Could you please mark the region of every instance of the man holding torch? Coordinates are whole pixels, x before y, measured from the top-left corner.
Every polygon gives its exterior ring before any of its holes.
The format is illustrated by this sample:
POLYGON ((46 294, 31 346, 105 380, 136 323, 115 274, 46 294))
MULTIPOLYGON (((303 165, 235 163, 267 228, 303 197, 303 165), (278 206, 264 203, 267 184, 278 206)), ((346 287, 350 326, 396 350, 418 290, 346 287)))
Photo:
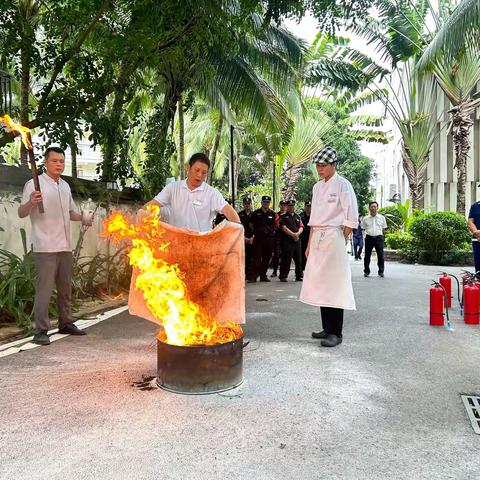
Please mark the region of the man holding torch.
POLYGON ((56 283, 59 316, 58 329, 59 333, 75 335, 86 335, 73 322, 71 309, 72 263, 72 252, 70 234, 70 221, 81 221, 83 225, 88 226, 92 225, 93 215, 87 212, 79 213, 73 199, 69 185, 60 177, 65 167, 65 155, 64 150, 58 147, 48 147, 45 153, 44 163, 46 171, 38 177, 41 192, 36 190, 33 180, 29 180, 24 187, 21 203, 18 209, 18 217, 23 218, 30 216, 32 228, 31 238, 37 276, 34 306, 34 316, 35 326, 33 342, 42 345, 49 345, 50 341, 47 333, 50 328, 50 321, 48 315, 48 309, 54 285, 56 283), (41 213, 39 208, 43 203, 45 212, 41 213))

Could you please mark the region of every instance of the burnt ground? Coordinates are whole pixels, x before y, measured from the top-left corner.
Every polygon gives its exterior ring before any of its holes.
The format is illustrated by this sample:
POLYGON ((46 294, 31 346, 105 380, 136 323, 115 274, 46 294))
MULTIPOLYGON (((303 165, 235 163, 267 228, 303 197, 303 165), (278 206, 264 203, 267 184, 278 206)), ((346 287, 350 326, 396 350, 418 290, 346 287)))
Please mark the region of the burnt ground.
POLYGON ((480 394, 480 326, 463 325, 456 306, 451 313, 455 331, 428 326, 428 288, 439 268, 388 263, 384 279, 374 276, 364 279, 359 262, 351 262, 358 311, 346 313, 343 344, 335 349, 324 349, 309 334, 320 325, 318 310, 298 302, 299 282, 248 285, 246 339, 251 341, 244 351, 244 384, 231 392, 202 396, 187 396, 170 393, 155 387, 156 366, 155 325, 125 312, 88 328, 87 337, 64 337, 48 347, 40 347, 0 358, 0 479, 8 479, 240 479, 471 479, 480 477, 480 436, 474 433, 465 411, 460 394, 480 394))

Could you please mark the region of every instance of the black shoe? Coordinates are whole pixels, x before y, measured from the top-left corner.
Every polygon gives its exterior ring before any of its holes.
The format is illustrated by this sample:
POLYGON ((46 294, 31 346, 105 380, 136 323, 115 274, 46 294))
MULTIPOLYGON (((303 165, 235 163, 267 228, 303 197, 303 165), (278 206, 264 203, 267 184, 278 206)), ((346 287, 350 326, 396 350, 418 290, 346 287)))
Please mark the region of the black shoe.
POLYGON ((319 332, 312 332, 311 336, 315 339, 323 339, 327 338, 328 335, 327 334, 325 331, 321 331, 319 332))
POLYGON ((256 283, 256 279, 247 279, 247 283, 256 283))
POLYGON ((368 277, 369 275, 369 273, 364 273, 364 277, 368 277))
POLYGON ((303 281, 303 278, 302 277, 298 277, 294 280, 297 281, 303 281))
POLYGON ((279 281, 282 282, 287 282, 287 279, 285 278, 280 278, 279 281))
POLYGON ((38 345, 42 345, 46 346, 51 344, 50 340, 46 332, 35 333, 32 342, 38 345))
POLYGON ((384 273, 380 273, 378 274, 380 278, 381 276, 383 278, 384 277, 384 273))
POLYGON ((264 277, 260 277, 260 281, 263 282, 270 282, 269 278, 266 276, 262 276, 264 277))
POLYGON ((277 277, 277 273, 275 271, 269 276, 272 278, 277 277))
POLYGON ((332 334, 328 334, 326 338, 325 339, 321 341, 321 345, 325 347, 334 347, 342 343, 342 338, 332 334))
POLYGON ((86 335, 86 332, 78 328, 75 324, 71 323, 67 324, 62 327, 58 329, 58 333, 63 334, 68 334, 72 335, 81 336, 86 335))

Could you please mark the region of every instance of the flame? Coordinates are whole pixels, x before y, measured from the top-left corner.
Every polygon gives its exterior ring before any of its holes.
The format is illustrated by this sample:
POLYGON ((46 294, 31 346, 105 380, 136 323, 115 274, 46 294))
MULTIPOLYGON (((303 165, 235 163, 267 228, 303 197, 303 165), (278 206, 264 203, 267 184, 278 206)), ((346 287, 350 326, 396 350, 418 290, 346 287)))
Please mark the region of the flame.
POLYGON ((6 115, 0 117, 0 122, 4 124, 8 131, 19 134, 24 145, 28 150, 32 150, 32 145, 30 139, 30 135, 31 130, 28 128, 23 126, 19 123, 14 122, 10 116, 6 114, 6 115))
POLYGON ((228 322, 224 325, 217 322, 201 310, 200 306, 190 300, 183 280, 184 275, 176 264, 170 265, 160 258, 160 253, 168 249, 169 243, 162 243, 161 238, 164 232, 159 224, 159 206, 148 206, 149 214, 142 217, 136 224, 130 221, 127 216, 119 212, 113 212, 104 222, 104 229, 102 236, 112 238, 115 242, 125 239, 130 241, 131 247, 128 255, 131 263, 138 271, 135 287, 142 291, 148 309, 157 318, 162 320, 164 329, 157 337, 161 340, 174 345, 211 345, 229 342, 241 337, 243 332, 240 326, 232 322, 228 322))

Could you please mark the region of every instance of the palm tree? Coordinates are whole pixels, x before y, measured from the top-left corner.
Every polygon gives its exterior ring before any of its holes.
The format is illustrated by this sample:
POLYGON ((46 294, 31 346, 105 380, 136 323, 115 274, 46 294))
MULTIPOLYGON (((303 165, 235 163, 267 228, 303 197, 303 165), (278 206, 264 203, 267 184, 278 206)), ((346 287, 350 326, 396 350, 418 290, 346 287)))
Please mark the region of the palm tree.
POLYGON ((449 110, 451 116, 448 133, 452 132, 455 149, 457 174, 457 213, 465 213, 465 188, 466 158, 470 147, 469 134, 472 124, 470 116, 479 103, 471 95, 480 77, 480 49, 478 41, 471 41, 480 29, 478 19, 480 8, 478 1, 464 0, 450 16, 451 2, 441 1, 437 11, 428 0, 421 0, 396 3, 384 0, 389 6, 386 17, 357 27, 356 33, 363 34, 395 66, 403 61, 407 69, 407 89, 403 91, 403 107, 399 101, 390 102, 388 108, 402 135, 403 165, 409 181, 413 204, 421 195, 420 184, 426 166, 435 135, 433 126, 435 105, 430 99, 435 98, 435 88, 428 73, 423 80, 411 68, 423 73, 431 72, 439 85, 454 107, 449 110), (436 34, 429 32, 427 25, 428 14, 435 20, 436 34), (453 39, 446 40, 449 32, 453 34, 453 39), (417 91, 419 87, 424 91, 420 96, 417 91))
POLYGON ((423 52, 418 63, 418 68, 421 70, 427 67, 439 56, 446 60, 450 61, 458 57, 466 45, 480 43, 480 2, 477 0, 462 0, 452 13, 440 27, 434 37, 423 52))
POLYGON ((464 45, 464 51, 450 61, 446 58, 439 56, 434 58, 430 67, 439 85, 453 106, 448 111, 450 118, 448 130, 452 135, 455 153, 455 168, 457 168, 457 213, 465 214, 465 199, 466 165, 467 158, 470 147, 470 133, 473 123, 472 116, 480 102, 480 98, 475 98, 473 94, 480 79, 480 47, 479 43, 469 44, 464 45))
POLYGON ((430 75, 420 78, 419 74, 414 70, 414 63, 411 61, 404 64, 398 87, 394 87, 389 80, 390 95, 381 99, 396 125, 401 135, 402 153, 402 165, 408 180, 412 209, 419 209, 419 203, 423 196, 423 187, 425 180, 425 172, 427 167, 432 146, 439 133, 437 129, 438 118, 434 115, 436 97, 435 93, 434 77, 430 75))
POLYGON ((281 191, 281 197, 285 199, 291 199, 295 197, 296 188, 303 165, 321 148, 325 145, 325 140, 333 125, 328 116, 320 110, 308 109, 305 117, 300 116, 296 118, 294 132, 288 144, 277 158, 278 167, 282 172, 284 181, 284 185, 281 191))

